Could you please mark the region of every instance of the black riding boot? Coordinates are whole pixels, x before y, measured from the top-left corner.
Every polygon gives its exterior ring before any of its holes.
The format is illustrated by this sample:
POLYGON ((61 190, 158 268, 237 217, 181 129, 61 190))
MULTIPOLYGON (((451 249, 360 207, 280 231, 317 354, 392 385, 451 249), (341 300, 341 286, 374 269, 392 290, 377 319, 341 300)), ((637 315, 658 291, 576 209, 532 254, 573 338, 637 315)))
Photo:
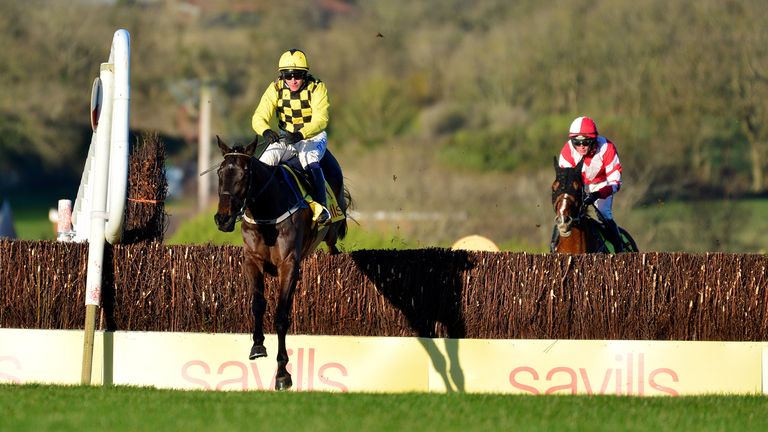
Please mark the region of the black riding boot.
POLYGON ((623 241, 617 225, 614 220, 609 219, 605 219, 603 222, 605 229, 605 234, 614 247, 615 253, 623 252, 623 241))
POLYGON ((322 211, 318 216, 316 222, 321 225, 327 223, 331 217, 327 207, 327 201, 324 175, 321 167, 317 164, 313 164, 308 166, 313 182, 314 189, 313 198, 316 202, 322 206, 322 211))

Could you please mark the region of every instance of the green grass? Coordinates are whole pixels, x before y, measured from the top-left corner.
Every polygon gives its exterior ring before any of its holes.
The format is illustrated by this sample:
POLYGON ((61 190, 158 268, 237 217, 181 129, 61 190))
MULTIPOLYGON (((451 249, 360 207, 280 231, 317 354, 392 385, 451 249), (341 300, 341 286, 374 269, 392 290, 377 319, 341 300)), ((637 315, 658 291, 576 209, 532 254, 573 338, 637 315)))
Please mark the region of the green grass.
MULTIPOLYGON (((166 239, 167 244, 201 244, 210 243, 220 245, 230 244, 235 245, 243 245, 239 223, 233 233, 225 233, 218 230, 213 221, 214 208, 208 212, 203 212, 191 218, 183 223, 170 238, 166 239)), ((409 242, 399 236, 396 230, 391 229, 375 230, 363 230, 356 222, 350 221, 348 233, 344 240, 340 243, 342 250, 347 251, 366 249, 405 249, 420 247, 409 242)), ((326 247, 321 243, 322 248, 326 247)))
MULTIPOLYGON (((175 232, 169 237, 165 239, 165 243, 170 244, 204 244, 209 243, 219 245, 243 245, 239 224, 237 224, 234 231, 230 233, 226 233, 217 229, 213 219, 216 210, 212 207, 209 211, 203 211, 183 222, 175 232)), ((172 214, 174 213, 172 208, 167 211, 172 214)))
POLYGON ((639 431, 643 430, 690 431, 753 431, 768 430, 768 398, 764 396, 707 396, 685 397, 541 396, 461 394, 371 394, 176 391, 121 386, 108 388, 73 386, 24 385, 0 385, 0 431, 74 431, 91 430, 130 431, 144 430, 181 431, 283 430, 290 431, 471 431, 526 430, 575 431, 639 431))
MULTIPOLYGON (((736 201, 664 202, 634 209, 619 220, 620 224, 629 228, 642 251, 658 251, 699 253, 704 252, 765 253, 768 245, 758 233, 768 232, 768 201, 764 199, 747 199, 736 201)), ((399 231, 398 227, 384 224, 367 224, 365 229, 352 220, 347 238, 341 244, 343 250, 348 251, 364 249, 406 249, 430 247, 450 247, 450 244, 424 244, 409 239, 399 231)), ((243 245, 238 226, 233 233, 222 233, 217 230, 212 220, 213 210, 185 221, 167 242, 173 244, 203 244, 207 243, 243 245)), ((526 251, 532 253, 545 253, 549 246, 532 244, 524 239, 509 239, 499 243, 500 250, 526 251)))
POLYGON ((768 199, 756 199, 685 202, 661 202, 632 210, 619 223, 632 228, 632 233, 639 244, 641 250, 647 250, 649 243, 655 251, 681 251, 695 253, 714 251, 737 253, 751 252, 758 253, 767 253, 768 245, 761 234, 768 231, 768 199))

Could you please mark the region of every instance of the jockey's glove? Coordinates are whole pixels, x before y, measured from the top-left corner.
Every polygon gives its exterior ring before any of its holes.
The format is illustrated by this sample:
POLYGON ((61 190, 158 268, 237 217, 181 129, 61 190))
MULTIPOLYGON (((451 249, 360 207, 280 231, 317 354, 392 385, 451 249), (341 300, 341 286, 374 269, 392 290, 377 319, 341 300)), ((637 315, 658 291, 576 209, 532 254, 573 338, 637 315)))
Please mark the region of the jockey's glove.
POLYGON ((598 199, 605 199, 613 194, 613 186, 607 185, 597 191, 590 193, 585 197, 584 201, 584 205, 590 205, 594 203, 598 199))
POLYGON ((304 140, 304 135, 300 132, 286 132, 284 139, 285 143, 289 145, 292 145, 300 141, 304 140))
POLYGON ((268 129, 264 131, 262 135, 264 139, 264 142, 268 145, 277 142, 280 138, 278 134, 274 131, 270 129, 268 129))
POLYGON ((598 192, 592 192, 587 195, 584 199, 584 205, 587 206, 592 205, 596 200, 600 198, 600 193, 598 192))

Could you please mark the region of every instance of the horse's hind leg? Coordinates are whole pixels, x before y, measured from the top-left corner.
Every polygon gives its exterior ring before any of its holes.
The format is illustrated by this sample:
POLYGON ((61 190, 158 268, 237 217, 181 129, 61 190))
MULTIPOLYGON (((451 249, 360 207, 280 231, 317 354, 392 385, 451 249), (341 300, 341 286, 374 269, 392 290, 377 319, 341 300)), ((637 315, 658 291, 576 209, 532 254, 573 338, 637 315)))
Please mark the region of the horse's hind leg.
POLYGON ((332 226, 329 230, 325 237, 324 241, 328 248, 330 254, 334 255, 340 253, 340 251, 336 245, 338 238, 337 232, 336 228, 332 226))
POLYGON ((328 231, 325 236, 324 241, 328 248, 330 254, 335 255, 340 253, 340 251, 336 245, 340 237, 339 235, 339 231, 341 228, 340 224, 345 223, 345 221, 341 221, 335 223, 330 226, 328 231))
POLYGON ((253 344, 248 359, 253 360, 260 357, 267 357, 267 352, 264 344, 263 321, 263 317, 266 310, 266 301, 264 295, 265 284, 264 279, 264 274, 255 262, 248 262, 245 266, 245 274, 251 288, 252 294, 252 312, 254 316, 253 344))

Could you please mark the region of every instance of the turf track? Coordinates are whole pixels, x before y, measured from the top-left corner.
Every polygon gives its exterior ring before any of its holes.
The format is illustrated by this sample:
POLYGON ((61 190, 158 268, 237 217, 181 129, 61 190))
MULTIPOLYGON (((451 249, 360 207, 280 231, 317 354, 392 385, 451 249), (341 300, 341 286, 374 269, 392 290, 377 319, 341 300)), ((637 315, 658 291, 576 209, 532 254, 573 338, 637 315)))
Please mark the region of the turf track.
POLYGON ((483 431, 506 430, 599 431, 667 430, 672 431, 768 431, 768 396, 746 396, 648 397, 580 396, 530 396, 462 394, 371 394, 174 391, 132 387, 100 387, 25 385, 0 385, 0 431, 82 431, 86 430, 137 431, 141 430, 180 431, 284 430, 289 431, 483 431))

